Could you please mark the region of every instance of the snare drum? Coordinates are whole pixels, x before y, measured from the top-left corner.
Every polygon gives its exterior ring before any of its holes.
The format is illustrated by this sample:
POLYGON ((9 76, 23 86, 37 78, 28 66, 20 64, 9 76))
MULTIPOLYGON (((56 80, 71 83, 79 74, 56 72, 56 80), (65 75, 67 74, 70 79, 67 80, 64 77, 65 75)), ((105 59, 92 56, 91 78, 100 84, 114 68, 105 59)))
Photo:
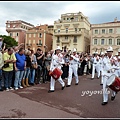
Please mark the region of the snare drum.
POLYGON ((52 72, 50 71, 49 75, 51 76, 56 80, 61 76, 63 72, 61 72, 63 71, 58 68, 55 68, 52 72))
POLYGON ((112 75, 111 75, 107 81, 107 86, 112 89, 112 90, 116 92, 120 91, 120 78, 118 76, 117 78, 115 74, 114 74, 112 75))

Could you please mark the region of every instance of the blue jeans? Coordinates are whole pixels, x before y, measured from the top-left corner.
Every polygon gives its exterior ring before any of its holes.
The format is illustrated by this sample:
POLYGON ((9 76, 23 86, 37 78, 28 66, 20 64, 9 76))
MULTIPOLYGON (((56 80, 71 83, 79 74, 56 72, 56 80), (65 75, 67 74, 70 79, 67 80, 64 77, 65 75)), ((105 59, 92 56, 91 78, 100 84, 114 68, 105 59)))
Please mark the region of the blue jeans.
POLYGON ((15 72, 15 76, 14 87, 17 88, 21 86, 21 80, 23 79, 24 71, 25 70, 20 71, 20 70, 16 71, 15 72))
POLYGON ((29 78, 30 70, 30 68, 26 68, 26 70, 24 72, 23 79, 29 78))
POLYGON ((2 89, 2 70, 0 68, 0 89, 2 89))
POLYGON ((5 88, 10 88, 12 85, 12 83, 13 71, 3 71, 4 84, 5 88))
POLYGON ((35 75, 35 69, 31 69, 30 72, 31 76, 30 83, 34 83, 35 75))

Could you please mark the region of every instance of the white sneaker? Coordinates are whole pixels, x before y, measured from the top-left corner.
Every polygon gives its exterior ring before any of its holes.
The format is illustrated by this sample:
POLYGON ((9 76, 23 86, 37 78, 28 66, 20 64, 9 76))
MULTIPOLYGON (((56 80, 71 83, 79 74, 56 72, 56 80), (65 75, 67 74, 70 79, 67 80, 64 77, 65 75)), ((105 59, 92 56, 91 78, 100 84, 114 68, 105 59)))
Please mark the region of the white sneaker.
POLYGON ((11 86, 10 89, 10 90, 14 90, 11 86))
POLYGON ((23 88, 21 85, 19 88, 23 88))
POLYGON ((17 86, 15 89, 16 90, 18 90, 17 86))
POLYGON ((9 91, 9 88, 6 88, 6 91, 9 91))

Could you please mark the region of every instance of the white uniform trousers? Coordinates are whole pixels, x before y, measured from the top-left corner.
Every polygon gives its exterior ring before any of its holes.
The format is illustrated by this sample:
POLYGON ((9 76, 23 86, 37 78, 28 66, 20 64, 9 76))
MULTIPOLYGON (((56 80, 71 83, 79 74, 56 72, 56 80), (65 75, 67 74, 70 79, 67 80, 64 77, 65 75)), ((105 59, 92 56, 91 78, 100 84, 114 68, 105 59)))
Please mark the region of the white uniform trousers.
POLYGON ((100 68, 99 64, 94 64, 93 62, 92 74, 92 78, 94 78, 95 74, 95 69, 96 69, 98 76, 99 79, 100 75, 100 68))
POLYGON ((103 69, 102 66, 100 70, 101 74, 101 81, 100 81, 102 85, 103 83, 103 69))
POLYGON ((103 83, 103 72, 101 70, 101 81, 100 81, 102 85, 103 83))
MULTIPOLYGON (((52 76, 51 78, 50 86, 50 90, 55 90, 55 80, 52 76)), ((65 84, 61 77, 61 75, 58 79, 58 80, 62 86, 63 88, 65 85, 65 84)))
MULTIPOLYGON (((109 77, 104 75, 103 78, 103 102, 108 102, 108 95, 109 91, 108 93, 107 81, 109 77)), ((112 95, 110 96, 115 96, 116 94, 116 92, 112 90, 112 95)))
POLYGON ((71 85, 72 79, 72 75, 74 72, 75 79, 77 84, 79 82, 78 77, 78 65, 72 64, 74 65, 69 65, 69 72, 68 81, 67 85, 71 85))

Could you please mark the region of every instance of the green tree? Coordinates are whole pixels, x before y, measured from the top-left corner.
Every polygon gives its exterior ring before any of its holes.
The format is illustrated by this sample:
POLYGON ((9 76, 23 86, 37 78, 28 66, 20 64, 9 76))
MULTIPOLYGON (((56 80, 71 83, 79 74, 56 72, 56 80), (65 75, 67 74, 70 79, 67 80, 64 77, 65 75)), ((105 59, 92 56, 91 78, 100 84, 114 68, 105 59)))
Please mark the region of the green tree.
POLYGON ((16 40, 10 36, 2 35, 0 35, 1 38, 2 36, 3 42, 3 46, 5 42, 6 46, 6 48, 16 46, 18 45, 18 41, 17 43, 16 40))

